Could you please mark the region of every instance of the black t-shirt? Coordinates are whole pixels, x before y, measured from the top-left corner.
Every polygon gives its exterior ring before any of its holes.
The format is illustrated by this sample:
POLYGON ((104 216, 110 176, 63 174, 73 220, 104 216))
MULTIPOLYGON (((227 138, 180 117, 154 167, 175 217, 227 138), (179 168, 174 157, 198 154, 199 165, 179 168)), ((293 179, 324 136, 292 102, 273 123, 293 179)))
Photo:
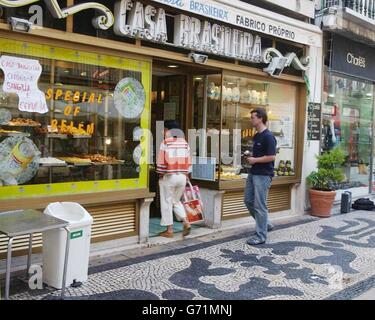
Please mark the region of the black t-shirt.
MULTIPOLYGON (((275 138, 271 132, 267 129, 262 132, 255 135, 253 141, 253 157, 257 158, 259 157, 276 155, 276 145, 277 143, 275 138)), ((274 162, 267 163, 257 163, 252 166, 250 172, 254 175, 261 175, 274 176, 274 162)))

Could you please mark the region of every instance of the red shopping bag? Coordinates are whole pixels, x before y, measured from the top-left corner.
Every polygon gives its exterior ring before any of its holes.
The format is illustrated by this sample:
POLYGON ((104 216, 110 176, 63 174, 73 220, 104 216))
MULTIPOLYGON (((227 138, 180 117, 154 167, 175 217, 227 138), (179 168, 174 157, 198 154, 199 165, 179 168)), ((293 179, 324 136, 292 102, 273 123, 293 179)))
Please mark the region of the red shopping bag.
POLYGON ((183 203, 187 217, 188 221, 191 223, 199 222, 204 220, 203 213, 203 208, 198 185, 193 187, 189 180, 188 179, 187 184, 183 196, 184 199, 183 203))

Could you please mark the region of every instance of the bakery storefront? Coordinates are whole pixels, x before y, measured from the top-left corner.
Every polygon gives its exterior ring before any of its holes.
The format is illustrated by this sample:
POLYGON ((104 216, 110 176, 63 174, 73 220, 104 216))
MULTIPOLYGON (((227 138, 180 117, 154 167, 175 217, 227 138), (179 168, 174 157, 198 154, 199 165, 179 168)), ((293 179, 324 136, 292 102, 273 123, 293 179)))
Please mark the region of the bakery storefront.
MULTIPOLYGON (((102 1, 94 2, 66 0, 54 7, 37 1, 33 9, 19 1, 1 1, 0 34, 0 83, 0 205, 2 211, 26 208, 44 209, 51 201, 77 201, 83 205, 94 217, 92 237, 94 242, 122 238, 135 242, 144 241, 151 235, 150 219, 159 217, 157 181, 153 164, 160 140, 162 121, 174 119, 181 123, 198 162, 193 171, 194 183, 200 186, 206 213, 206 224, 214 228, 224 219, 236 218, 248 214, 242 201, 247 167, 240 155, 251 150, 254 131, 249 122, 249 111, 255 107, 266 107, 270 118, 269 126, 278 139, 277 168, 269 200, 271 211, 291 210, 292 188, 301 181, 307 90, 304 77, 315 66, 314 57, 303 59, 320 46, 320 33, 312 26, 302 23, 303 28, 259 16, 250 19, 248 12, 214 1, 201 6, 184 1, 102 1), (21 18, 33 23, 31 27, 21 18)), ((21 253, 28 240, 19 238, 14 247, 21 253)), ((0 255, 4 252, 5 241, 0 237, 0 255)), ((37 247, 41 245, 41 236, 37 235, 34 242, 37 247)))

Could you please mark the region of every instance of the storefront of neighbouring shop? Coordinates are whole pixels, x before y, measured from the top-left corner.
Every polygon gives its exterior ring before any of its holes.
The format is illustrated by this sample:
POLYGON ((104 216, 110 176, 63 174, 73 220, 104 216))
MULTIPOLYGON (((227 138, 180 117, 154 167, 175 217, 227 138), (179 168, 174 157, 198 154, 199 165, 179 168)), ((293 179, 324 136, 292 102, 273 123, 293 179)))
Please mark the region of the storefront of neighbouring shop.
MULTIPOLYGON (((294 209, 295 189, 301 181, 307 100, 321 101, 314 88, 319 85, 321 34, 316 27, 265 11, 251 12, 252 6, 231 7, 224 1, 202 3, 194 1, 100 1, 93 3, 69 0, 52 7, 36 0, 33 9, 15 1, 1 1, 0 39, 1 47, 0 135, 1 183, 0 202, 1 210, 14 210, 24 208, 44 209, 48 203, 56 201, 78 201, 94 216, 92 237, 94 242, 128 237, 130 242, 145 241, 151 234, 150 223, 160 216, 157 181, 153 163, 161 138, 158 133, 163 121, 172 119, 180 122, 192 148, 194 158, 199 156, 199 164, 193 168, 193 183, 199 185, 205 207, 207 226, 216 228, 222 220, 248 215, 242 200, 247 168, 241 157, 243 152, 252 150, 253 129, 249 122, 250 109, 263 106, 268 111, 270 128, 278 139, 277 168, 269 199, 271 211, 294 209), (25 18, 35 24, 29 32, 17 32, 17 19, 13 25, 6 22, 12 17, 25 18), (305 78, 311 80, 306 88, 305 78)), ((27 239, 18 239, 15 246, 20 254, 27 244, 27 239)), ((0 255, 4 250, 5 241, 0 237, 0 255)), ((41 235, 35 238, 36 247, 41 245, 41 235)))
POLYGON ((340 190, 337 195, 337 201, 341 195, 341 191, 350 190, 354 197, 367 195, 374 192, 373 181, 373 117, 375 68, 373 62, 374 49, 362 43, 357 42, 341 36, 328 33, 325 35, 327 52, 326 51, 327 62, 325 68, 325 72, 322 117, 322 136, 321 147, 323 152, 338 147, 344 151, 346 158, 344 165, 345 181, 336 187, 340 190))

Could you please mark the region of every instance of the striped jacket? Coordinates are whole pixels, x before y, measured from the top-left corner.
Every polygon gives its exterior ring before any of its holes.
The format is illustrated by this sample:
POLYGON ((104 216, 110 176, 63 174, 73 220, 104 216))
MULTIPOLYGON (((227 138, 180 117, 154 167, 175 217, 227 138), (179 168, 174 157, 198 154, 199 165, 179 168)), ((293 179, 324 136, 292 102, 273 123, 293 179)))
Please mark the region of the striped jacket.
POLYGON ((161 145, 157 160, 157 173, 164 174, 183 173, 187 174, 191 172, 191 168, 192 162, 190 152, 190 148, 188 144, 184 138, 178 138, 170 137, 165 139, 161 145))

